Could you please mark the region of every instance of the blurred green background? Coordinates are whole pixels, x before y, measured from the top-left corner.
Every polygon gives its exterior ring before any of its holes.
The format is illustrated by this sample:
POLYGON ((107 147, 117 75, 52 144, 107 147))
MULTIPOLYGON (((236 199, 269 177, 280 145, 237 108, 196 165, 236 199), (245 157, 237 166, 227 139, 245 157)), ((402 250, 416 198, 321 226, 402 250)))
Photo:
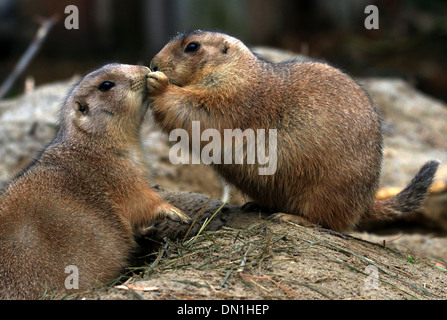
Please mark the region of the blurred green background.
POLYGON ((11 90, 8 97, 23 92, 25 78, 32 75, 36 86, 87 72, 105 63, 114 61, 133 64, 148 64, 154 54, 158 52, 169 39, 178 33, 195 29, 221 30, 239 38, 250 46, 269 46, 302 53, 314 58, 323 59, 351 74, 358 77, 373 76, 400 77, 408 81, 421 90, 440 99, 447 100, 447 0, 391 0, 375 1, 353 0, 304 0, 300 1, 278 0, 106 0, 0 0, 0 83, 10 73, 34 37, 39 25, 36 21, 39 17, 47 18, 55 14, 59 15, 59 21, 51 30, 41 49, 11 90), (76 5, 79 10, 79 30, 67 30, 64 26, 64 10, 67 5, 76 5), (379 8, 379 30, 367 30, 363 24, 368 14, 364 13, 365 7, 372 4, 379 8))

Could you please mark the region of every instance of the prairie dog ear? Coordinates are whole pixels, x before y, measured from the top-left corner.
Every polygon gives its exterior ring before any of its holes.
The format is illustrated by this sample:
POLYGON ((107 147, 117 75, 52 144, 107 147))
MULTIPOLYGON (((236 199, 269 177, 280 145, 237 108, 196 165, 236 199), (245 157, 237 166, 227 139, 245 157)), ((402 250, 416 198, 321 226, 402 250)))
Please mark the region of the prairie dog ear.
POLYGON ((223 54, 227 54, 228 50, 230 47, 229 43, 227 42, 229 41, 224 41, 223 45, 222 43, 221 51, 223 54))

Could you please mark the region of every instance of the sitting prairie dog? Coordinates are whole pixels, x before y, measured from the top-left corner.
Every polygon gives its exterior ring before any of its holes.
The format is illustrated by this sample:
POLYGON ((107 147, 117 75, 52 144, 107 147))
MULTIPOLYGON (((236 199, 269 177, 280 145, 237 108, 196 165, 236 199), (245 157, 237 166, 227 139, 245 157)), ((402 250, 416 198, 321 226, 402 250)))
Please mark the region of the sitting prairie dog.
POLYGON ((77 285, 80 291, 116 279, 126 266, 135 246, 134 235, 147 228, 154 222, 166 217, 186 223, 189 219, 181 211, 166 202, 150 187, 146 162, 143 155, 140 139, 140 128, 148 106, 147 75, 149 71, 148 67, 116 64, 109 64, 87 75, 70 91, 63 105, 60 120, 60 129, 52 142, 41 151, 39 155, 0 192, 0 299, 36 299, 46 294, 73 292, 77 285), (71 280, 66 284, 67 278, 77 270, 78 284, 71 280))
POLYGON ((199 121, 201 133, 207 129, 217 129, 224 138, 224 129, 276 129, 277 135, 276 149, 277 167, 275 174, 263 175, 258 174, 259 164, 221 164, 211 163, 213 168, 228 181, 256 201, 260 206, 269 208, 279 213, 272 217, 282 221, 291 219, 304 225, 318 225, 338 231, 353 229, 360 221, 386 220, 417 210, 425 196, 438 166, 437 160, 426 163, 410 184, 399 195, 384 201, 375 201, 374 197, 378 188, 383 155, 383 143, 380 118, 371 100, 361 87, 346 74, 326 64, 312 61, 294 61, 274 63, 258 58, 239 40, 225 34, 200 30, 176 36, 152 60, 150 66, 153 71, 148 78, 150 94, 153 100, 151 107, 155 120, 166 133, 178 128, 186 129, 191 140, 192 121, 199 121))

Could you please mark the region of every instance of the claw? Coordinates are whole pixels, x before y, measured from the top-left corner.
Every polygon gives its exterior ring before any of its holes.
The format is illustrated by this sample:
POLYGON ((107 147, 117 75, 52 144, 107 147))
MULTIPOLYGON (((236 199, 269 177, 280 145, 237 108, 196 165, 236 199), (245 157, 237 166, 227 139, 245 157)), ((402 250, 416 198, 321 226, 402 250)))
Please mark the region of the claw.
POLYGON ((170 219, 174 221, 187 224, 191 223, 192 219, 184 213, 179 209, 169 204, 166 204, 159 208, 159 213, 161 216, 165 216, 170 219))
POLYGON ((145 236, 149 234, 155 233, 157 231, 157 227, 155 225, 152 225, 147 227, 143 227, 139 230, 138 234, 141 236, 145 236))
POLYGON ((271 221, 281 223, 288 222, 292 222, 299 225, 307 227, 315 227, 316 225, 308 220, 301 216, 284 213, 277 213, 270 215, 267 219, 271 221))

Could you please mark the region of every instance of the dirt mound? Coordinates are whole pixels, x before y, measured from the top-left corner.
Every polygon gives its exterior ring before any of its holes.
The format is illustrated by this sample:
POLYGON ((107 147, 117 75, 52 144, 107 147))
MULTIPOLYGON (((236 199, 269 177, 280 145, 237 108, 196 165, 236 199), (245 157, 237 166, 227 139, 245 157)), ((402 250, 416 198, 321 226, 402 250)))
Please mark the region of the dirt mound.
MULTIPOLYGON (((70 297, 88 299, 251 299, 447 299, 447 281, 445 266, 408 249, 398 249, 388 241, 365 241, 357 235, 344 235, 318 228, 307 228, 291 223, 279 224, 266 220, 266 214, 251 212, 241 212, 237 206, 225 205, 215 199, 205 207, 192 230, 175 223, 165 222, 159 226, 158 234, 152 235, 151 239, 157 239, 157 249, 145 257, 147 265, 134 267, 129 278, 123 278, 116 284, 91 292, 70 297), (208 226, 206 231, 200 230, 203 225, 208 226), (214 223, 206 224, 209 219, 214 223)), ((176 198, 180 208, 188 212, 190 208, 182 199, 196 199, 188 203, 204 207, 208 198, 200 194, 180 192, 168 192, 168 197, 176 198)))

